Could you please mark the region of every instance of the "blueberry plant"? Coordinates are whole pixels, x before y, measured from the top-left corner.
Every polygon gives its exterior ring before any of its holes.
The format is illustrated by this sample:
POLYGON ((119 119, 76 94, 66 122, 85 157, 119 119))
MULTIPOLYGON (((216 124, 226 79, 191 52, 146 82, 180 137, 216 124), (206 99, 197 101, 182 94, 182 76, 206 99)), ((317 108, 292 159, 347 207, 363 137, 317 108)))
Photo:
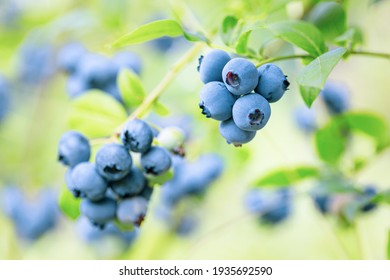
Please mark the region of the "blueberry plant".
MULTIPOLYGON (((276 229, 294 215, 295 199, 307 197, 320 218, 329 224, 347 257, 363 258, 352 253, 338 237, 340 229, 358 234, 358 221, 390 202, 390 193, 385 187, 355 179, 390 147, 390 130, 384 117, 374 112, 356 110, 351 93, 343 84, 329 78, 337 65, 360 56, 390 60, 390 54, 365 49, 363 29, 348 22, 351 1, 285 1, 247 1, 232 3, 210 23, 203 23, 189 6, 172 1, 172 19, 160 19, 139 26, 105 45, 111 56, 89 51, 81 42, 69 40, 58 49, 55 66, 66 75, 66 90, 71 100, 68 121, 69 129, 58 139, 57 158, 66 168, 63 180, 66 186, 60 193, 59 207, 70 220, 76 220, 82 239, 98 244, 103 236, 113 236, 128 246, 139 240, 126 256, 155 257, 152 247, 163 248, 173 235, 186 236, 195 233, 205 214, 198 211, 199 203, 206 203, 208 190, 219 177, 222 183, 226 174, 248 188, 245 194, 235 195, 245 213, 223 227, 227 229, 244 217, 252 217, 270 231, 276 229), (289 165, 283 161, 276 169, 265 170, 263 164, 268 159, 252 152, 261 139, 268 138, 270 143, 257 148, 286 156, 267 133, 275 118, 286 123, 291 119, 283 119, 280 108, 294 112, 290 117, 308 142, 306 149, 313 153, 315 160, 289 165), (163 101, 171 95, 169 89, 176 82, 183 82, 197 100, 192 106, 198 112, 193 116, 201 129, 190 132, 199 135, 215 133, 214 143, 196 143, 184 131, 190 127, 189 121, 182 127, 171 125, 164 127, 159 124, 160 119, 184 106, 187 96, 177 95, 174 109, 163 101), (169 53, 177 60, 151 90, 142 73, 149 71, 139 55, 126 49, 149 42, 160 50, 159 56, 164 56, 179 37, 188 41, 182 47, 189 48, 183 53, 169 53), (354 153, 353 144, 359 138, 369 139, 371 154, 362 156, 354 153), (155 237, 143 230, 151 223, 165 224, 168 234, 155 237), (293 107, 291 96, 299 96, 301 105, 297 108, 293 107), (188 81, 183 76, 189 64, 191 68, 188 81), (237 163, 228 156, 233 153, 241 159, 237 163), (245 168, 249 178, 239 177, 245 168), (223 146, 216 154, 208 151, 223 146), (227 155, 217 155, 222 150, 227 155)), ((34 84, 52 77, 52 45, 22 44, 19 65, 20 79, 27 84, 34 84), (48 66, 34 71, 39 62, 48 66)), ((7 85, 0 80, 0 122, 7 111, 7 85)), ((39 229, 31 235, 38 236, 47 229, 39 229)), ((206 237, 215 231, 203 232, 206 237)), ((390 259, 390 248, 385 252, 390 259)))

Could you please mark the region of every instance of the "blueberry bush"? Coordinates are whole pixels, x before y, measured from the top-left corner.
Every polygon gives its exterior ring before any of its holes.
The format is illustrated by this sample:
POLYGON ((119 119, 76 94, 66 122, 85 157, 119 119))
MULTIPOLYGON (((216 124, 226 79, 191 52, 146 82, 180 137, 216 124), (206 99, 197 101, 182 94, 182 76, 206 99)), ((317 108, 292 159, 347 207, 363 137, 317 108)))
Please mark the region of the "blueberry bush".
POLYGON ((387 175, 390 159, 390 119, 387 93, 390 88, 387 76, 390 58, 390 42, 386 11, 390 9, 390 1, 251 0, 229 1, 88 1, 83 4, 65 0, 49 6, 27 0, 12 1, 0 1, 0 34, 3 39, 0 48, 0 225, 0 258, 139 259, 390 259, 390 183, 387 175))

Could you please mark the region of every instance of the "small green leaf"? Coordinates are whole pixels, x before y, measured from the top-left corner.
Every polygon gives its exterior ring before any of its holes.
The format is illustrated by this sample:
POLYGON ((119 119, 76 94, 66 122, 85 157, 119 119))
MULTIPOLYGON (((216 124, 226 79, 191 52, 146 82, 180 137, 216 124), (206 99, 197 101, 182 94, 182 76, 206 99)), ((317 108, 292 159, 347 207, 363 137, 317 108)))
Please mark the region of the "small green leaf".
POLYGON ((114 219, 114 223, 118 228, 121 231, 130 231, 134 230, 134 225, 132 224, 123 223, 117 219, 114 219))
POLYGON ((327 49, 321 33, 314 25, 306 22, 300 21, 283 21, 285 22, 280 22, 269 25, 267 27, 275 36, 280 38, 306 51, 314 57, 320 56, 321 54, 325 53, 327 49))
POLYGON ((249 39, 251 32, 250 30, 243 33, 242 33, 237 42, 235 48, 237 53, 240 54, 244 54, 248 52, 248 48, 247 47, 249 39))
POLYGON ((209 42, 208 37, 207 39, 206 35, 199 31, 195 32, 183 31, 184 38, 188 41, 193 42, 209 42))
POLYGON ((319 177, 320 173, 318 168, 310 166, 299 166, 292 168, 287 168, 274 170, 267 174, 256 180, 253 185, 259 187, 270 186, 281 187, 290 185, 309 178, 315 178, 319 177))
POLYGON ((347 143, 348 128, 345 123, 341 117, 335 117, 325 126, 317 131, 314 138, 315 142, 316 149, 320 159, 332 165, 337 164, 346 149, 347 143))
POLYGON ((143 25, 129 33, 121 37, 116 41, 112 45, 112 47, 122 47, 128 45, 136 44, 141 43, 148 41, 165 36, 171 37, 175 37, 179 36, 184 35, 184 31, 180 24, 176 21, 167 19, 168 20, 162 20, 154 21, 150 23, 143 25))
POLYGON ((374 203, 379 203, 390 204, 390 190, 388 190, 377 194, 372 200, 374 203))
POLYGON ((162 185, 173 178, 174 173, 172 168, 166 172, 162 174, 157 176, 151 175, 146 175, 146 179, 147 178, 150 185, 151 186, 153 187, 157 185, 160 186, 162 185))
POLYGON ((314 60, 308 65, 302 71, 297 78, 297 81, 300 88, 301 94, 306 104, 310 107, 311 105, 317 97, 320 91, 323 87, 330 73, 346 52, 346 48, 337 48, 322 55, 318 57, 314 60))
POLYGON ((362 133, 371 137, 372 137, 376 144, 377 151, 379 152, 388 147, 390 143, 390 131, 384 119, 372 113, 353 112, 349 112, 344 114, 344 118, 348 124, 349 128, 355 132, 362 133))
POLYGON ((146 93, 141 81, 137 75, 133 72, 127 69, 123 69, 118 76, 118 81, 117 81, 120 92, 125 105, 128 108, 135 107, 141 104, 146 96, 146 93))
POLYGON ((169 115, 170 112, 168 108, 160 102, 158 101, 154 103, 154 110, 157 114, 161 116, 165 116, 169 115))
POLYGON ((324 37, 328 40, 332 40, 346 31, 346 13, 343 7, 339 3, 333 2, 320 2, 311 10, 307 17, 307 20, 315 25, 322 33, 324 37))
POLYGON ((111 135, 115 129, 117 127, 126 120, 127 114, 123 106, 113 98, 107 94, 98 90, 93 90, 86 93, 73 101, 68 120, 69 128, 79 131, 84 134, 89 138, 101 137, 111 135))
POLYGON ((228 46, 231 44, 231 40, 233 35, 235 31, 235 29, 238 23, 238 19, 236 17, 229 15, 225 17, 222 23, 220 35, 223 42, 228 46))
POLYGON ((73 220, 76 220, 80 214, 80 207, 81 199, 78 199, 74 197, 70 191, 65 188, 63 188, 60 194, 59 201, 59 206, 62 212, 69 218, 73 220))

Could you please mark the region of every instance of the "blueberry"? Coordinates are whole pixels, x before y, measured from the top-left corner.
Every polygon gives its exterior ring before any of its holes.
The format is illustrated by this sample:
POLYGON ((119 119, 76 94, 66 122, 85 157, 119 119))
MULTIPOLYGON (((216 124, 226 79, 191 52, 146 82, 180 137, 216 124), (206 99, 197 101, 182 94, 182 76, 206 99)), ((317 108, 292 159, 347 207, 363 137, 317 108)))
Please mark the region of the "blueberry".
POLYGON ((92 223, 98 227, 104 228, 105 224, 115 219, 116 215, 117 205, 115 201, 111 199, 107 198, 103 198, 102 200, 94 202, 88 199, 84 199, 81 203, 80 208, 81 213, 89 219, 92 223))
POLYGON ((69 131, 62 135, 59 141, 58 150, 58 160, 65 165, 72 167, 80 163, 88 161, 90 157, 91 151, 88 139, 80 133, 75 131, 69 131))
POLYGON ((187 213, 182 217, 180 219, 177 225, 175 230, 178 235, 183 236, 187 236, 191 234, 196 228, 198 224, 198 221, 194 215, 191 215, 187 213))
POLYGON ((248 131, 240 129, 234 122, 232 118, 228 120, 220 122, 219 130, 221 134, 226 140, 228 144, 232 144, 235 146, 241 146, 241 145, 249 142, 255 137, 256 133, 255 131, 248 131))
POLYGON ((103 198, 108 186, 106 181, 100 176, 95 167, 94 163, 84 162, 75 166, 72 170, 70 180, 71 184, 70 186, 74 193, 78 193, 80 197, 86 197, 91 200, 95 201, 99 200, 103 198))
POLYGON ((85 79, 82 78, 77 75, 70 75, 67 81, 66 88, 66 89, 70 98, 76 98, 80 96, 85 93, 89 89, 89 85, 86 83, 85 79))
POLYGON ((140 193, 144 188, 146 184, 146 179, 143 174, 138 168, 133 166, 130 172, 122 179, 118 181, 112 182, 110 185, 113 191, 121 197, 127 197, 136 195, 140 193))
POLYGON ((301 107, 295 109, 293 113, 293 117, 296 124, 300 129, 307 133, 310 133, 316 130, 317 128, 316 118, 316 114, 314 110, 310 109, 305 106, 301 106, 301 107))
POLYGON ((139 195, 140 196, 144 198, 148 201, 149 201, 153 193, 153 188, 146 184, 144 188, 139 195))
POLYGON ((114 63, 118 70, 125 69, 129 69, 139 75, 141 73, 142 63, 139 57, 139 56, 134 53, 126 51, 124 51, 116 54, 115 55, 112 59, 113 63, 114 63))
POLYGON ((376 203, 370 201, 376 194, 377 196, 377 189, 373 186, 366 186, 363 191, 363 193, 361 197, 361 199, 363 199, 368 202, 366 202, 362 207, 361 210, 363 212, 367 212, 371 211, 377 207, 376 203))
POLYGON ((221 82, 212 82, 205 84, 201 91, 200 96, 201 102, 200 100, 199 106, 202 110, 202 114, 209 118, 222 121, 231 118, 233 105, 236 99, 227 89, 225 85, 221 82))
POLYGON ((10 91, 9 86, 6 80, 0 74, 0 122, 5 118, 9 110, 10 100, 10 91))
POLYGON ((117 69, 107 57, 98 54, 88 53, 83 55, 79 63, 76 74, 87 83, 90 89, 102 89, 114 80, 116 79, 117 69))
POLYGON ((284 93, 288 88, 290 84, 280 68, 274 64, 264 64, 258 68, 258 83, 254 91, 260 94, 271 103, 280 100, 284 93))
POLYGON ((57 62, 60 69, 68 73, 69 74, 73 74, 76 72, 78 64, 82 57, 86 52, 86 50, 84 46, 80 43, 76 42, 72 42, 65 45, 61 48, 58 54, 58 62, 57 62))
POLYGON ((330 113, 335 114, 340 114, 347 110, 349 107, 349 99, 348 92, 345 87, 340 84, 333 82, 327 82, 324 87, 320 94, 320 95, 324 101, 327 108, 330 113))
POLYGON ((155 175, 160 175, 168 171, 171 166, 172 162, 171 157, 168 151, 164 148, 156 146, 152 146, 147 152, 142 154, 141 157, 141 165, 146 173, 148 174, 155 175))
POLYGON ((332 199, 330 195, 325 193, 315 193, 311 196, 313 197, 314 204, 319 211, 323 214, 329 213, 331 211, 330 206, 331 208, 331 199, 332 199))
POLYGON ((249 93, 254 90, 257 85, 258 81, 258 75, 257 70, 254 64, 248 60, 243 58, 232 58, 224 67, 222 73, 222 78, 228 90, 233 94, 237 95, 241 95, 249 93))
POLYGON ((255 93, 252 93, 238 98, 234 104, 232 114, 234 122, 240 129, 248 131, 256 131, 262 129, 267 123, 270 117, 271 113, 271 109, 269 104, 267 100, 260 95, 255 93))
POLYGON ((81 196, 81 194, 77 187, 73 181, 72 176, 72 169, 68 169, 65 174, 64 178, 65 182, 66 185, 68 190, 73 194, 73 196, 77 198, 81 196))
POLYGON ((4 213, 5 214, 9 217, 14 220, 17 219, 19 209, 22 204, 23 204, 24 200, 23 194, 20 188, 8 186, 3 189, 1 193, 1 208, 4 213))
POLYGON ((117 212, 117 217, 121 222, 126 223, 131 223, 139 226, 142 222, 143 221, 147 211, 147 205, 148 203, 146 199, 142 197, 135 197, 127 199, 126 199, 119 202, 117 212))
POLYGON ((147 123, 138 119, 134 119, 136 120, 131 120, 127 122, 122 130, 120 137, 123 144, 127 148, 134 152, 141 153, 145 153, 150 149, 153 139, 153 132, 147 123))
POLYGON ((198 69, 200 76, 201 81, 206 84, 213 81, 218 81, 222 82, 221 74, 224 67, 230 60, 229 54, 224 51, 220 50, 212 50, 204 56, 199 57, 199 64, 198 69))
POLYGON ((104 238, 108 236, 113 236, 115 237, 120 235, 120 230, 111 222, 106 223, 106 225, 102 229, 92 224, 90 220, 86 217, 84 216, 80 216, 77 221, 76 224, 76 229, 77 233, 81 238, 83 241, 88 242, 94 242, 99 241, 104 238))
POLYGON ((123 146, 115 143, 106 144, 100 148, 96 155, 95 161, 98 173, 107 180, 111 181, 115 181, 120 180, 126 176, 130 172, 132 164, 132 158, 130 154, 127 149, 123 146))

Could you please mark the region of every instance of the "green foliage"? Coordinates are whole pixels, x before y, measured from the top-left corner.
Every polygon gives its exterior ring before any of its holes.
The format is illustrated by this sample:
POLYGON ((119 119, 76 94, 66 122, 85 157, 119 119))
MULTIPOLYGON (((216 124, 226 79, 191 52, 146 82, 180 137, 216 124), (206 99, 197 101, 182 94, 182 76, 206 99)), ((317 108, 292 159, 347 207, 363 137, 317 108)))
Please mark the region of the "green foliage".
POLYGON ((293 184, 297 183, 305 179, 316 178, 320 177, 320 172, 317 167, 309 166, 299 166, 291 168, 283 168, 272 171, 255 180, 253 184, 254 186, 261 187, 269 186, 278 187, 289 186, 293 184))
POLYGON ((160 186, 172 179, 174 175, 173 169, 171 168, 166 172, 162 174, 157 176, 151 175, 146 175, 146 179, 147 178, 150 185, 150 186, 154 187, 155 186, 160 186))
POLYGON ((71 192, 64 187, 61 192, 60 194, 59 201, 59 206, 62 212, 69 218, 73 220, 76 220, 80 214, 80 207, 81 199, 78 199, 73 196, 71 192))
POLYGON ((345 33, 334 39, 335 43, 341 46, 342 46, 346 47, 350 49, 354 49, 357 45, 361 45, 364 41, 362 30, 356 27, 350 27, 345 33))
POLYGON ((221 38, 224 43, 225 44, 229 46, 232 44, 232 39, 234 39, 234 34, 236 33, 239 26, 238 24, 239 20, 234 16, 229 15, 225 17, 222 23, 220 34, 221 38))
POLYGON ((320 91, 323 87, 330 73, 346 52, 346 48, 337 48, 322 55, 318 57, 303 69, 303 70, 299 75, 297 79, 298 84, 303 98, 307 106, 311 106, 314 101, 317 97, 320 91))
POLYGON ((124 103, 127 108, 135 107, 140 105, 146 96, 146 92, 139 77, 133 72, 127 69, 123 69, 118 76, 118 80, 117 83, 124 103))
POLYGON ((332 165, 337 164, 346 150, 348 142, 348 138, 352 132, 358 133, 362 133, 373 139, 378 153, 388 146, 390 142, 390 132, 388 127, 382 118, 371 113, 353 112, 349 112, 342 115, 333 117, 327 125, 317 131, 315 135, 315 145, 320 159, 332 165))
POLYGON ((199 32, 195 33, 186 32, 178 22, 174 20, 159 20, 140 26, 140 27, 121 37, 111 45, 116 48, 145 42, 165 36, 172 37, 184 36, 188 41, 207 41, 207 39, 204 35, 199 32))
POLYGON ((114 129, 126 120, 127 114, 123 106, 110 96, 103 92, 96 90, 92 90, 73 101, 68 121, 70 128, 81 132, 90 138, 96 138, 111 135, 114 129))
POLYGON ((312 9, 307 18, 307 20, 315 25, 322 33, 324 37, 328 40, 332 40, 346 31, 346 13, 343 8, 339 3, 335 2, 320 2, 312 9))

